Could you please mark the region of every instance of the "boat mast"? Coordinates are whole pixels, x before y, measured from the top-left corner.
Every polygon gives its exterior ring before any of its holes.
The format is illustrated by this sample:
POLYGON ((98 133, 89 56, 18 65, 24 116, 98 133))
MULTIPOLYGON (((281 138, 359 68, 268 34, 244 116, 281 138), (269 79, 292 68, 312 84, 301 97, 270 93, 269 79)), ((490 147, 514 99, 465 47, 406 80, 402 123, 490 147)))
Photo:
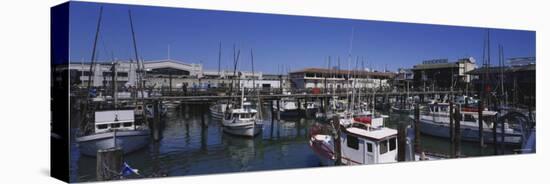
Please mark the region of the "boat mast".
POLYGON ((222 45, 221 47, 221 40, 219 43, 219 47, 218 62, 218 76, 222 76, 220 75, 221 69, 221 53, 222 47, 221 49, 222 45))
MULTIPOLYGON (((352 59, 352 55, 351 55, 353 47, 354 29, 354 27, 352 27, 350 38, 350 43, 348 53, 348 74, 346 84, 347 84, 346 91, 346 97, 348 97, 348 101, 350 97, 352 97, 353 96, 349 94, 350 86, 352 85, 348 82, 351 80, 350 76, 351 70, 351 66, 350 64, 352 59)), ((349 102, 347 107, 349 108, 347 110, 349 113, 351 105, 352 102, 349 102)))
POLYGON ((262 115, 260 94, 259 91, 256 91, 255 79, 255 75, 254 64, 253 50, 251 48, 251 63, 253 84, 253 91, 257 93, 257 106, 258 112, 260 119, 262 119, 261 117, 262 115))
POLYGON ((244 88, 245 90, 244 85, 242 85, 241 90, 241 108, 244 109, 244 88))
POLYGON ((112 82, 111 82, 113 90, 113 101, 114 109, 117 109, 118 96, 117 89, 117 84, 116 84, 118 76, 117 69, 118 62, 114 60, 113 62, 112 69, 112 82))
MULTIPOLYGON (((142 85, 145 83, 142 83, 143 77, 143 71, 144 73, 143 65, 140 66, 140 60, 138 54, 137 45, 136 41, 134 28, 133 26, 133 22, 131 14, 131 10, 128 10, 130 25, 132 36, 134 51, 136 61, 137 65, 137 69, 140 74, 137 81, 138 83, 138 90, 140 91, 141 95, 141 99, 143 107, 145 107, 144 93, 143 90, 142 85)), ((147 117, 145 113, 145 108, 143 108, 144 112, 143 117, 145 124, 147 124, 147 117)))
POLYGON ((505 65, 503 47, 502 45, 499 45, 499 58, 500 70, 500 74, 501 92, 501 97, 504 97, 504 101, 503 105, 507 105, 507 95, 504 88, 504 71, 505 65))
POLYGON ((231 81, 230 91, 230 95, 233 95, 233 87, 235 78, 238 78, 239 82, 238 83, 240 86, 240 77, 237 76, 237 69, 238 61, 240 54, 240 50, 238 51, 236 51, 236 47, 234 43, 233 48, 233 52, 234 50, 233 56, 234 60, 233 65, 234 65, 233 72, 233 77, 231 81))
MULTIPOLYGON (((104 7, 100 7, 99 17, 98 20, 97 24, 95 37, 93 46, 92 51, 91 61, 89 69, 90 73, 88 77, 88 82, 87 89, 90 90, 92 82, 92 75, 95 68, 94 67, 96 57, 96 53, 97 41, 98 41, 101 24, 103 8, 104 7)), ((89 90, 87 93, 88 98, 90 97, 89 90)))
POLYGON ((84 120, 82 125, 81 125, 84 130, 85 135, 86 134, 92 131, 92 128, 89 123, 90 118, 88 112, 90 104, 90 100, 91 96, 90 91, 92 82, 93 82, 92 76, 94 72, 95 68, 94 66, 96 58, 96 51, 97 43, 99 36, 101 24, 103 8, 102 5, 100 8, 98 21, 97 23, 96 32, 95 36, 92 50, 92 54, 90 63, 88 81, 86 93, 86 97, 84 109, 81 113, 84 113, 84 120))

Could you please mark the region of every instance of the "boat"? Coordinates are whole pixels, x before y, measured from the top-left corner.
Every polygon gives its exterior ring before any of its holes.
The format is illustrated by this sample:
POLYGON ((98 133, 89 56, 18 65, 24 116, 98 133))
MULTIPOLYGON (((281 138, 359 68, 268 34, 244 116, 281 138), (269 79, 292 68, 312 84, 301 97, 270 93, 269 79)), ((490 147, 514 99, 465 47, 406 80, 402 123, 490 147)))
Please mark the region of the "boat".
MULTIPOLYGON (((428 113, 420 116, 420 129, 421 133, 433 136, 445 138, 449 138, 450 134, 449 125, 450 120, 449 115, 449 103, 434 103, 432 104, 428 104, 428 113)), ((516 145, 522 143, 522 134, 518 127, 508 122, 504 123, 504 131, 499 123, 496 124, 482 119, 484 141, 488 143, 493 143, 493 126, 497 126, 497 139, 500 143, 500 138, 504 135, 504 143, 516 145)), ((478 112, 473 112, 467 109, 461 109, 461 118, 460 125, 461 139, 464 141, 470 141, 475 142, 479 141, 479 119, 478 112)), ((492 116, 497 116, 498 113, 494 111, 484 110, 483 113, 483 119, 492 116)), ((409 118, 414 119, 414 116, 410 115, 409 118)))
POLYGON ((259 120, 258 115, 258 111, 255 109, 253 109, 251 103, 246 101, 244 97, 244 87, 243 87, 241 99, 241 108, 234 108, 227 110, 224 116, 222 123, 223 127, 223 131, 227 133, 239 136, 254 137, 262 131, 263 127, 263 123, 259 120))
POLYGON ((280 108, 278 107, 276 102, 273 103, 273 109, 279 111, 281 117, 300 117, 301 115, 305 115, 306 112, 313 116, 316 114, 317 110, 317 105, 313 102, 309 102, 300 104, 294 100, 288 99, 284 99, 283 97, 280 102, 280 108))
POLYGON ((210 106, 209 109, 210 115, 215 119, 223 119, 224 115, 226 111, 226 109, 228 109, 230 105, 225 103, 217 103, 215 104, 210 106))
MULTIPOLYGON (((147 125, 140 121, 135 121, 136 117, 135 112, 137 111, 143 114, 143 106, 125 109, 119 108, 118 99, 118 88, 117 84, 113 82, 112 86, 113 88, 112 99, 113 97, 112 107, 102 108, 96 108, 97 106, 102 107, 102 100, 96 100, 89 95, 86 98, 83 111, 84 118, 80 123, 80 128, 75 138, 80 152, 83 155, 95 157, 98 150, 114 148, 120 148, 126 154, 140 149, 144 147, 149 143, 150 131, 147 125)), ((118 62, 114 61, 112 62, 113 81, 117 81, 117 68, 118 62)), ((93 65, 95 64, 95 52, 93 52, 90 67, 90 73, 95 73, 93 65)), ((87 91, 90 91, 92 82, 92 75, 89 74, 87 91)), ((101 22, 101 17, 98 21, 98 27, 96 33, 96 38, 99 33, 99 26, 101 22)), ((143 64, 138 58, 136 52, 136 60, 138 65, 143 64)), ((143 96, 142 94, 140 103, 144 104, 143 96)), ((94 42, 94 50, 97 43, 97 38, 94 42)), ((141 83, 143 79, 142 77, 136 82, 141 83)), ((141 90, 140 84, 137 90, 141 90)), ((132 25, 132 33, 134 33, 132 25)), ((137 101, 135 101, 137 106, 137 101)))
MULTIPOLYGON (((340 162, 345 165, 372 164, 397 162, 397 130, 385 127, 382 125, 383 121, 371 121, 367 122, 355 122, 349 127, 340 127, 340 139, 341 155, 340 162)), ((331 165, 337 161, 336 155, 334 150, 335 144, 333 136, 325 133, 313 133, 310 135, 309 146, 320 159, 322 163, 331 165)))
POLYGON ((150 136, 150 132, 147 126, 142 124, 137 123, 134 119, 134 110, 109 110, 105 111, 95 111, 94 132, 90 134, 76 137, 76 141, 81 154, 89 156, 95 157, 98 150, 118 147, 122 149, 124 154, 138 150, 146 146, 150 136))
POLYGON ((413 107, 412 105, 407 103, 408 104, 395 103, 397 104, 393 104, 390 109, 392 112, 406 114, 412 113, 413 109, 413 107))

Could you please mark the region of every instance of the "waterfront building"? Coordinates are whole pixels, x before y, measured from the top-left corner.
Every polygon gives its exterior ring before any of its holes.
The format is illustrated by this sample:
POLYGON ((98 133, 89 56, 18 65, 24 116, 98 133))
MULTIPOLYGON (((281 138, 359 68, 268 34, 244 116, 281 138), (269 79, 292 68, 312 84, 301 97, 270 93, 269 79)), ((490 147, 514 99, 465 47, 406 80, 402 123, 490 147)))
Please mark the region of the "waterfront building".
POLYGON ((393 81, 393 86, 399 90, 402 91, 406 91, 407 88, 409 88, 409 90, 413 90, 411 89, 415 87, 413 86, 414 78, 414 73, 411 69, 399 68, 395 77, 393 81))
MULTIPOLYGON (((228 87, 232 84, 236 87, 240 84, 247 88, 263 88, 280 88, 280 81, 279 77, 275 78, 271 75, 264 75, 263 72, 255 72, 245 71, 235 72, 226 70, 214 71, 204 70, 202 64, 193 64, 171 59, 162 60, 144 61, 143 64, 146 77, 144 80, 147 87, 166 89, 171 91, 178 90, 185 88, 219 88, 228 87), (236 79, 240 78, 240 82, 236 79)), ((69 66, 69 70, 72 84, 81 87, 87 86, 89 80, 89 76, 92 75, 92 87, 103 87, 112 85, 113 75, 112 70, 113 62, 99 62, 94 65, 93 75, 90 71, 90 63, 82 63, 72 62, 69 66)), ((117 70, 117 85, 129 87, 135 85, 137 69, 137 63, 128 61, 118 61, 117 70)))
POLYGON ((355 88, 380 88, 389 87, 389 81, 394 78, 396 73, 386 72, 355 70, 332 70, 320 68, 307 68, 289 73, 292 88, 303 89, 314 88, 343 89, 352 87, 352 81, 355 81, 355 88))
POLYGON ((476 69, 475 59, 471 57, 468 58, 461 58, 453 62, 449 62, 448 59, 440 59, 426 60, 421 63, 423 64, 414 65, 412 69, 413 75, 414 86, 416 90, 426 91, 431 90, 451 90, 466 89, 471 81, 470 75, 467 75, 466 72, 476 69))

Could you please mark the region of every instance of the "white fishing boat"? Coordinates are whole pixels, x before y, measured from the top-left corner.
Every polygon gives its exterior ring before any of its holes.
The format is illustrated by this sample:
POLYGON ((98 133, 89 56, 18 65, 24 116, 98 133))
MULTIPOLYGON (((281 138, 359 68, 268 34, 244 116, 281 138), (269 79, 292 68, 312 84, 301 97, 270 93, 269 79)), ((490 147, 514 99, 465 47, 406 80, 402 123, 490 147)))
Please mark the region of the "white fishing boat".
MULTIPOLYGON (((449 103, 434 103, 428 105, 428 113, 426 114, 420 115, 420 131, 424 134, 438 137, 449 138, 450 134, 449 125, 450 120, 449 111, 449 103)), ((500 142, 501 137, 504 136, 504 144, 522 144, 522 134, 520 128, 510 122, 504 122, 504 131, 502 131, 501 125, 486 121, 485 118, 492 116, 497 116, 497 112, 485 110, 482 112, 483 116, 482 124, 483 126, 483 134, 485 142, 489 143, 493 143, 493 126, 497 126, 496 131, 497 137, 497 141, 500 142)), ((461 109, 460 115, 461 117, 460 125, 461 139, 465 141, 471 141, 475 142, 479 141, 479 119, 478 112, 474 112, 467 110, 461 109)), ((411 115, 410 118, 412 119, 415 117, 411 115)))
MULTIPOLYGON (((364 119, 358 120, 355 118, 351 126, 347 127, 340 126, 340 162, 345 165, 372 164, 398 162, 398 151, 397 130, 390 128, 384 126, 383 117, 371 118, 361 117, 364 119)), ((319 126, 315 126, 311 128, 309 144, 310 147, 318 157, 323 165, 334 165, 336 161, 335 146, 333 133, 325 131, 324 134, 319 126)), ((414 132, 407 128, 404 149, 404 157, 405 161, 410 161, 433 160, 441 159, 441 157, 424 153, 425 152, 417 153, 413 152, 414 146, 414 132)))
POLYGON ((107 111, 95 111, 94 132, 87 135, 76 137, 76 141, 81 154, 94 157, 96 156, 97 150, 118 147, 122 148, 124 154, 138 150, 146 146, 149 141, 150 131, 146 125, 136 124, 134 117, 134 110, 111 110, 107 111))
POLYGON ((255 109, 253 109, 251 103, 246 101, 244 97, 244 87, 242 91, 241 102, 241 108, 236 108, 230 109, 225 113, 224 118, 222 122, 224 132, 235 135, 242 136, 253 137, 261 132, 263 128, 263 123, 259 120, 258 115, 258 111, 255 109))
MULTIPOLYGON (((341 136, 340 140, 341 154, 341 163, 345 165, 370 164, 385 163, 397 162, 397 130, 385 127, 384 127, 382 122, 376 121, 377 122, 363 123, 354 122, 351 127, 343 128, 340 132, 341 136)), ((336 161, 336 155, 334 149, 334 140, 333 136, 326 134, 313 134, 310 138, 309 144, 311 148, 318 156, 322 162, 330 165, 336 161)))

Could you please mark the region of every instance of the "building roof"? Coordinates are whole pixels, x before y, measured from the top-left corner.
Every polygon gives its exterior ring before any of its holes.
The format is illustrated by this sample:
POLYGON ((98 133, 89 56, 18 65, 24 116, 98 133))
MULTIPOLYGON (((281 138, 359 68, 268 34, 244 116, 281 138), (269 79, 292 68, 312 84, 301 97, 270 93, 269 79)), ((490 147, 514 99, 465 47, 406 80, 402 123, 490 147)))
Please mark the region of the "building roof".
POLYGON ((348 75, 348 74, 358 76, 356 75, 363 77, 377 77, 392 78, 397 74, 390 72, 373 72, 358 70, 332 70, 321 68, 306 68, 301 70, 290 72, 290 74, 311 73, 329 74, 333 74, 348 75))
POLYGON ((492 73, 497 73, 501 72, 501 69, 505 69, 502 71, 505 73, 521 72, 525 72, 536 71, 536 64, 528 64, 530 65, 518 66, 508 66, 500 67, 478 68, 474 70, 465 73, 467 74, 474 75, 479 75, 487 73, 485 72, 492 73))
POLYGON ((458 67, 460 63, 466 63, 475 64, 475 59, 471 57, 469 58, 461 58, 454 62, 447 62, 447 60, 446 59, 430 60, 425 61, 421 64, 415 65, 412 70, 419 70, 434 69, 449 68, 458 67), (428 62, 430 61, 436 61, 434 62, 428 62))
POLYGON ((419 70, 430 69, 434 69, 449 68, 458 67, 457 63, 436 63, 432 64, 423 64, 415 65, 412 70, 419 70))

